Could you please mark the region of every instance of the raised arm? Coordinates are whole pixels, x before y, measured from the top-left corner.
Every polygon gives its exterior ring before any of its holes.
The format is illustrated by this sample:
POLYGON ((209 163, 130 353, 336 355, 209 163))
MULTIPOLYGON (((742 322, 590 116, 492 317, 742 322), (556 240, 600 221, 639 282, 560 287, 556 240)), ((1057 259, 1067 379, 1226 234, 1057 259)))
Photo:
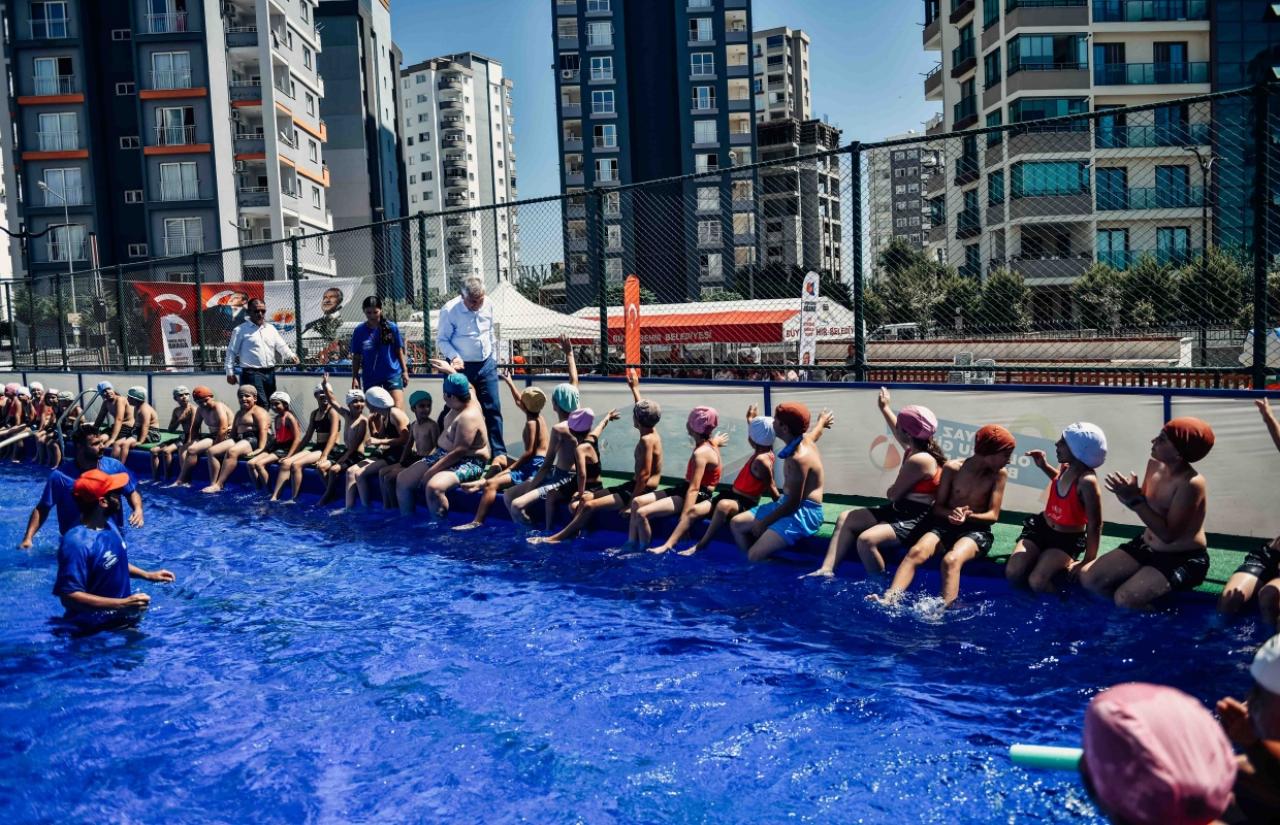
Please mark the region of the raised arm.
POLYGON ((815 443, 820 439, 823 433, 833 425, 834 419, 834 415, 831 410, 824 408, 819 414, 811 426, 810 430, 806 434, 809 439, 815 443))
POLYGON ((890 405, 891 401, 891 396, 889 390, 884 387, 880 387, 877 404, 881 414, 894 436, 895 440, 898 440, 901 445, 906 446, 905 441, 899 437, 896 425, 897 417, 890 405))
POLYGON ((1055 481, 1058 477, 1059 473, 1058 469, 1048 464, 1046 453, 1040 450, 1028 450, 1023 454, 1027 457, 1031 458, 1036 465, 1051 481, 1055 481))
POLYGON ((569 338, 566 335, 561 342, 566 355, 569 377, 569 381, 574 387, 578 387, 579 381, 578 371, 576 363, 576 359, 572 344, 569 338))
POLYGON ((598 440, 609 423, 620 418, 620 414, 618 410, 614 409, 604 416, 598 424, 591 431, 590 436, 598 440))
POLYGON ((643 399, 639 390, 639 370, 625 370, 627 383, 632 395, 634 402, 638 403, 643 399))
MULTIPOLYGON (((339 403, 333 391, 332 385, 329 380, 329 373, 325 372, 322 376, 322 386, 332 409, 338 412, 345 422, 349 423, 352 418, 352 414, 349 408, 339 403)), ((353 355, 353 359, 357 356, 353 355)))
POLYGON ((1280 423, 1277 419, 1270 406, 1268 399, 1264 398, 1254 401, 1259 410, 1263 418, 1274 444, 1279 451, 1280 449, 1280 423))
POLYGON ((512 396, 517 407, 523 411, 526 411, 521 398, 521 393, 519 389, 516 385, 509 369, 503 369, 499 371, 499 377, 507 386, 512 396))

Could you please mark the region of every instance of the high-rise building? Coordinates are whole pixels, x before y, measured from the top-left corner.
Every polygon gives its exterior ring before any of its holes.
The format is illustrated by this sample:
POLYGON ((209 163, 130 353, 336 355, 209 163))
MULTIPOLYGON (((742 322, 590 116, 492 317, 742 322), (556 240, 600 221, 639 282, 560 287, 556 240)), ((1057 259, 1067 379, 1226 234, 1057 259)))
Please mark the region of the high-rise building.
MULTIPOLYGON (((517 199, 511 78, 504 76, 502 64, 494 59, 468 52, 430 59, 403 69, 402 78, 404 148, 409 212, 436 213, 447 210, 467 210, 509 203, 517 199)), ((450 292, 470 275, 482 276, 489 285, 509 279, 519 264, 518 222, 515 207, 466 211, 429 220, 426 248, 428 276, 450 292)))
POLYGON ((756 104, 756 117, 759 122, 773 121, 790 118, 805 121, 811 118, 809 55, 810 38, 803 30, 779 27, 755 32, 753 36, 753 88, 756 104))
MULTIPOLYGON (((327 79, 320 110, 329 135, 324 158, 332 176, 329 203, 336 231, 397 218, 406 215, 405 177, 403 173, 403 119, 400 78, 402 53, 392 40, 390 0, 322 0, 316 11, 325 46, 318 59, 321 76, 327 79)), ((416 292, 406 256, 413 240, 405 233, 392 230, 377 232, 352 232, 334 236, 333 252, 340 273, 366 272, 372 262, 377 285, 385 294, 402 299, 416 292)))
MULTIPOLYGON (((280 3, 273 0, 159 0, 107 3, 84 0, 19 0, 4 9, 16 145, 13 150, 21 201, 17 218, 34 231, 70 221, 30 246, 30 272, 35 275, 88 267, 95 246, 102 265, 137 264, 162 256, 176 256, 329 229, 328 172, 324 165, 325 127, 319 116, 325 86, 317 71, 321 47, 313 0, 280 3)), ((278 250, 267 249, 208 261, 203 278, 287 278, 288 263, 278 250)), ((313 238, 300 245, 299 264, 305 276, 333 274, 326 240, 313 238)), ((152 265, 152 277, 192 277, 193 261, 152 265)))
MULTIPOLYGON (((552 0, 562 190, 567 194, 745 165, 756 161, 749 0, 552 0)), ((635 274, 664 301, 682 301, 734 285, 738 268, 757 266, 754 173, 747 171, 625 192, 607 192, 598 199, 571 198, 565 206, 565 247, 570 308, 595 299, 590 263, 592 255, 602 258, 605 282, 619 285, 625 274, 635 274), (604 232, 588 230, 589 221, 598 221, 604 232)))
MULTIPOLYGON (((842 272, 842 214, 841 207, 842 155, 830 156, 787 164, 768 165, 759 171, 761 190, 759 201, 764 263, 835 273, 842 272)), ((834 150, 840 147, 841 131, 819 120, 799 121, 793 117, 757 125, 757 141, 762 161, 776 161, 834 150)))
MULTIPOLYGON (((1205 246, 1202 212, 1205 176, 1196 156, 1210 153, 1209 107, 1172 104, 1127 116, 1102 117, 1095 127, 1083 120, 1062 128, 968 137, 946 149, 948 169, 929 186, 933 221, 928 244, 967 275, 978 278, 995 266, 1011 266, 1043 297, 1035 304, 1059 314, 1068 297, 1070 284, 1096 260, 1124 268, 1144 253, 1171 260, 1189 256, 1205 246)), ((1202 0, 1027 3, 1007 0, 925 0, 924 49, 941 53, 939 66, 924 79, 925 97, 943 103, 942 131, 1008 124, 1137 104, 1155 104, 1210 91, 1210 5, 1240 7, 1239 3, 1211 4, 1202 0)))
MULTIPOLYGON (((895 238, 915 249, 922 250, 931 226, 928 203, 924 196, 933 176, 942 174, 942 157, 936 145, 922 143, 903 145, 867 153, 868 165, 865 199, 868 205, 866 219, 869 229, 869 243, 866 254, 874 272, 880 254, 895 238)), ((908 140, 921 137, 916 131, 890 136, 887 141, 908 140)))

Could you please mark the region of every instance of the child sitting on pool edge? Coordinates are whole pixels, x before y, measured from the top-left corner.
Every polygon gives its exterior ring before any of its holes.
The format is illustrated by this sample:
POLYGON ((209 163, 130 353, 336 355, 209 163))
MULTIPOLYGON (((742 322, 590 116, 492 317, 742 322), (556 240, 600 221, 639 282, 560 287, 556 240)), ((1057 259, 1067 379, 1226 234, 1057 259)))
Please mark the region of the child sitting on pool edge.
POLYGON ((1055 579, 1062 573, 1074 577, 1097 557, 1102 531, 1101 489, 1095 470, 1105 462, 1107 451, 1106 436, 1100 428, 1087 422, 1076 422, 1066 427, 1056 444, 1057 469, 1050 467, 1042 450, 1033 450, 1026 453, 1050 479, 1046 505, 1042 514, 1027 517, 1015 549, 1005 568, 1006 579, 1013 585, 1028 584, 1033 591, 1040 593, 1056 592, 1055 579))
POLYGON ((689 412, 686 423, 686 431, 693 440, 694 447, 686 466, 684 482, 669 489, 648 494, 633 501, 629 529, 629 540, 622 550, 646 548, 653 537, 649 519, 674 514, 678 516, 677 524, 665 542, 648 550, 659 555, 671 550, 687 531, 695 518, 705 517, 711 510, 711 503, 722 474, 721 448, 728 440, 724 434, 716 434, 715 430, 719 423, 718 412, 710 406, 698 406, 689 412))
POLYGON ((894 603, 900 600, 913 580, 916 569, 939 551, 943 551, 941 595, 945 606, 950 606, 958 596, 960 572, 965 562, 988 555, 994 540, 991 527, 999 518, 1008 473, 1006 469, 1017 443, 1008 429, 998 425, 986 425, 978 430, 974 439, 974 454, 969 458, 949 461, 945 464, 936 499, 931 512, 913 531, 914 542, 896 570, 889 588, 883 595, 872 594, 868 599, 884 603, 894 603))
POLYGON ((690 556, 705 548, 725 524, 739 513, 757 506, 765 494, 775 501, 781 496, 773 477, 776 456, 772 450, 776 439, 772 416, 758 416, 758 406, 751 404, 746 411, 748 442, 754 452, 744 464, 734 481, 730 490, 719 494, 711 501, 711 519, 701 538, 690 548, 679 551, 679 555, 690 556))
POLYGON ((428 391, 418 390, 411 393, 408 404, 415 418, 409 425, 409 437, 405 442, 398 461, 394 461, 382 469, 379 474, 384 508, 388 510, 400 510, 399 492, 402 476, 405 487, 409 492, 406 498, 408 514, 413 510, 413 493, 421 483, 422 476, 431 465, 426 459, 437 449, 441 426, 433 417, 433 398, 428 391))
MULTIPOLYGON (((449 508, 447 493, 462 483, 480 478, 491 457, 488 435, 482 409, 467 377, 460 373, 452 373, 445 376, 443 387, 444 402, 448 409, 436 450, 427 458, 428 468, 422 477, 429 507, 436 518, 445 518, 449 508)), ((398 484, 397 489, 402 514, 405 510, 405 498, 399 496, 402 489, 398 484)))
POLYGON ((1114 600, 1116 606, 1141 609, 1170 592, 1194 589, 1204 581, 1210 566, 1204 523, 1207 506, 1207 482, 1193 464, 1207 456, 1216 441, 1210 425, 1196 418, 1186 417, 1170 420, 1152 442, 1151 457, 1140 485, 1136 473, 1126 476, 1114 472, 1107 477, 1105 486, 1139 517, 1146 528, 1142 534, 1097 559, 1082 572, 1081 583, 1091 592, 1114 600))
MULTIPOLYGON (((1244 608, 1256 595, 1259 611, 1263 621, 1273 627, 1280 623, 1280 536, 1269 542, 1265 542, 1247 554, 1245 559, 1229 579, 1218 602, 1218 610, 1225 614, 1235 614, 1244 608)), ((1271 409, 1268 399, 1263 398, 1254 400, 1276 448, 1280 450, 1280 424, 1271 409)))
POLYGON ((809 431, 810 413, 805 405, 793 401, 778 406, 774 412, 774 431, 787 444, 777 455, 784 460, 784 482, 781 496, 777 501, 757 506, 734 517, 730 525, 735 542, 752 562, 763 560, 775 552, 816 534, 821 527, 824 517, 822 505, 824 478, 824 470, 819 452, 809 431))
MULTIPOLYGON (((542 467, 529 479, 503 491, 503 499, 513 523, 527 526, 530 522, 525 510, 536 501, 546 499, 551 492, 570 482, 576 461, 577 440, 569 430, 568 417, 580 407, 580 396, 578 388, 572 379, 576 379, 576 372, 570 360, 571 382, 559 384, 553 391, 551 401, 553 409, 559 420, 552 426, 548 444, 547 457, 542 467)), ((549 508, 545 516, 546 529, 550 530, 553 513, 549 508)))

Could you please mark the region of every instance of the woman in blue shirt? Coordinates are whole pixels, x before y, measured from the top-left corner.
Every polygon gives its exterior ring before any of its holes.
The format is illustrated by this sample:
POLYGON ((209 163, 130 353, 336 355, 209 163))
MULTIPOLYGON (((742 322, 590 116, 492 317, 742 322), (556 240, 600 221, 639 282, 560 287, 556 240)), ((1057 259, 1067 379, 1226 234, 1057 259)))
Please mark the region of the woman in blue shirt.
POLYGON ((383 312, 381 299, 376 296, 368 296, 362 305, 367 320, 353 331, 350 347, 352 366, 352 388, 367 391, 376 386, 391 392, 396 407, 404 408, 404 389, 407 383, 408 371, 403 338, 396 324, 386 319, 383 312))

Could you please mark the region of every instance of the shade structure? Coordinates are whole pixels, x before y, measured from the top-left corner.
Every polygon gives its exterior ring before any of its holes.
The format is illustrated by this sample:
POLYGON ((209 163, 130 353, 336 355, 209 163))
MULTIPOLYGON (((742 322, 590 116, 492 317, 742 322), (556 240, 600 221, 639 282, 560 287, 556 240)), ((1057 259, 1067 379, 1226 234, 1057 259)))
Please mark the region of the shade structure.
MULTIPOLYGON (((641 344, 646 345, 733 344, 761 344, 798 342, 800 323, 800 300, 794 299, 774 299, 641 305, 641 344)), ((851 339, 854 331, 854 319, 852 311, 833 301, 820 300, 818 308, 818 341, 834 341, 851 339)), ((611 345, 619 345, 623 342, 624 322, 622 306, 608 307, 608 332, 611 345)), ((584 307, 573 314, 596 325, 598 334, 599 308, 584 307)))
MULTIPOLYGON (((487 292, 487 300, 493 302, 494 322, 498 326, 500 338, 509 341, 529 341, 554 340, 564 336, 577 340, 599 340, 599 322, 566 314, 539 305, 527 299, 510 282, 504 281, 487 292)), ((405 332, 411 329, 421 330, 422 314, 419 310, 412 314, 409 322, 400 325, 405 332)), ((431 313, 431 327, 433 335, 438 331, 438 311, 434 309, 431 313)))

